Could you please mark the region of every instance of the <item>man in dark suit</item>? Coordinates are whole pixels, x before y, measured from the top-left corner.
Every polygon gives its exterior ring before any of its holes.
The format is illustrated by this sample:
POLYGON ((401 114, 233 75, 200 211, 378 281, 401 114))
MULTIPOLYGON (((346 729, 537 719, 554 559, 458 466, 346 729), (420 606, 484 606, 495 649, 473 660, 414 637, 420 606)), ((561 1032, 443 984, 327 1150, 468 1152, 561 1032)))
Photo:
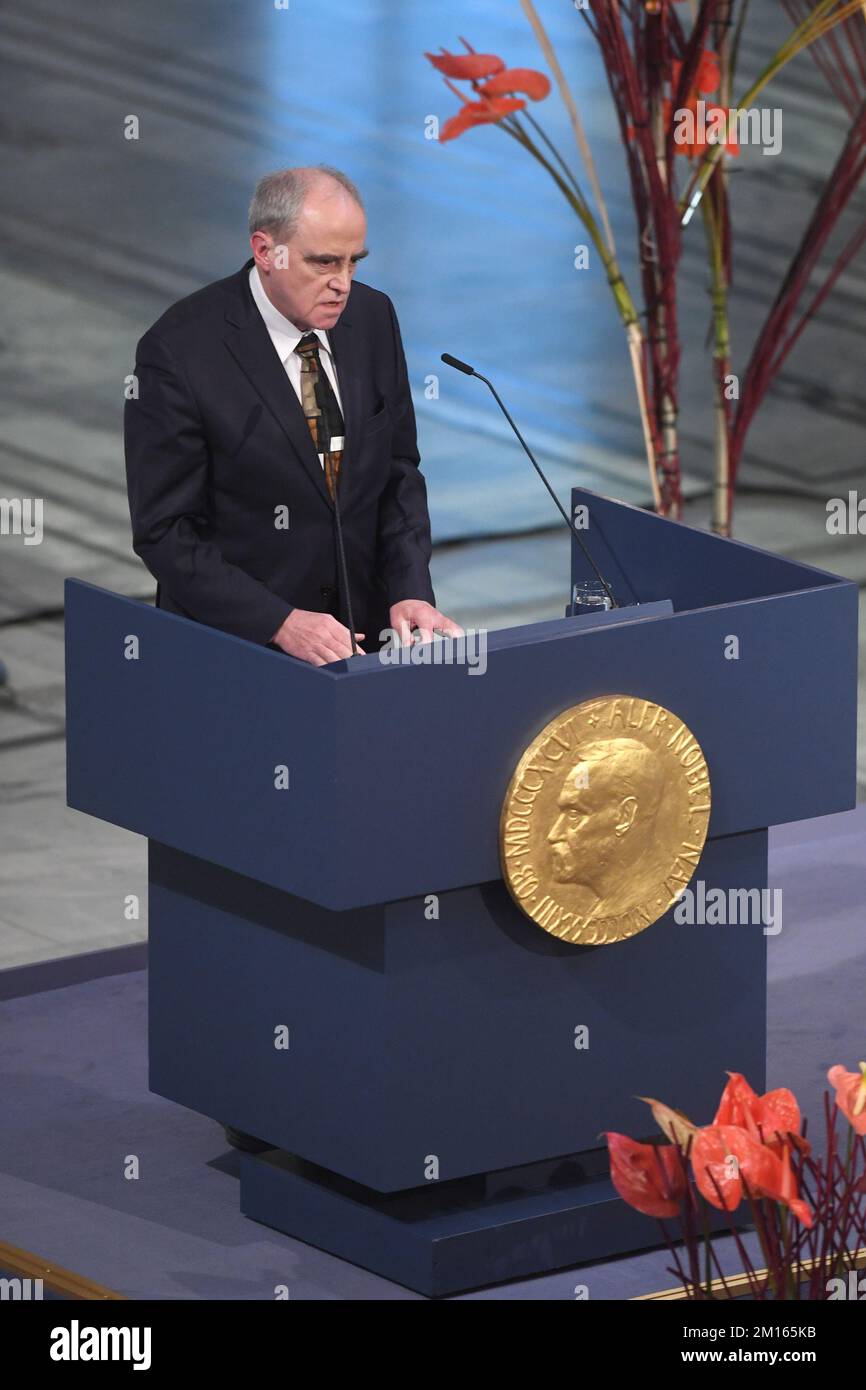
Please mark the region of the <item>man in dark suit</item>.
POLYGON ((365 254, 366 220, 357 188, 338 170, 322 166, 281 171, 258 182, 250 209, 251 259, 240 271, 174 304, 139 340, 136 359, 137 394, 125 407, 125 449, 134 548, 156 578, 158 606, 319 665, 353 654, 336 540, 335 493, 340 519, 356 639, 376 651, 382 630, 397 631, 403 641, 431 639, 434 629, 458 636, 462 630, 437 610, 428 569, 431 547, 425 484, 419 468, 415 420, 399 327, 388 296, 352 278, 365 254))
MULTIPOLYGON (((366 221, 357 189, 341 172, 322 167, 281 171, 258 182, 250 209, 251 259, 239 272, 172 305, 138 342, 136 361, 137 396, 127 402, 125 417, 126 462, 134 548, 158 581, 157 605, 320 666, 353 655, 337 545, 335 501, 339 510, 355 636, 373 651, 383 630, 396 631, 402 642, 431 639, 435 629, 457 637, 462 630, 435 608, 429 573, 430 529, 405 360, 395 310, 386 295, 352 278, 365 254, 366 221)), ((235 1147, 257 1151, 268 1143, 226 1126, 226 1137, 235 1147)))

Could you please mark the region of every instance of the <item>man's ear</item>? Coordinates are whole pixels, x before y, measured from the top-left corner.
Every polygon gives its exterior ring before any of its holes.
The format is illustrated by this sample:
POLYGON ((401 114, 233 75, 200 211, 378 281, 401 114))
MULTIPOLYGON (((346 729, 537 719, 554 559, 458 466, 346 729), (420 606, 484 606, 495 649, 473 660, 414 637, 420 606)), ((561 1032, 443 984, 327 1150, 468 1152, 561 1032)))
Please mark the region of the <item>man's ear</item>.
POLYGON ((270 257, 273 250, 273 238, 266 232, 258 230, 251 234, 250 243, 251 251, 256 264, 265 270, 269 270, 271 262, 270 257))
POLYGON ((630 796, 623 799, 619 808, 619 819, 615 828, 616 835, 623 835, 629 830, 634 820, 638 805, 637 800, 634 796, 630 796))

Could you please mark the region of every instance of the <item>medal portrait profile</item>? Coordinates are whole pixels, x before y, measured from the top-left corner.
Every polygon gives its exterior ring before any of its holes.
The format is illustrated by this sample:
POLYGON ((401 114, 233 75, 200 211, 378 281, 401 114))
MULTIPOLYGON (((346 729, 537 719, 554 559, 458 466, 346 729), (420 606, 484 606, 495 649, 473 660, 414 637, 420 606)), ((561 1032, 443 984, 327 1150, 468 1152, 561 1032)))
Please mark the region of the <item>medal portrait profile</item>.
POLYGON ((609 944, 635 935, 663 916, 689 883, 704 848, 711 807, 710 782, 705 756, 693 733, 675 714, 658 704, 624 694, 595 698, 563 711, 532 740, 517 764, 504 800, 500 822, 500 854, 505 882, 520 909, 545 931, 576 944, 609 944))

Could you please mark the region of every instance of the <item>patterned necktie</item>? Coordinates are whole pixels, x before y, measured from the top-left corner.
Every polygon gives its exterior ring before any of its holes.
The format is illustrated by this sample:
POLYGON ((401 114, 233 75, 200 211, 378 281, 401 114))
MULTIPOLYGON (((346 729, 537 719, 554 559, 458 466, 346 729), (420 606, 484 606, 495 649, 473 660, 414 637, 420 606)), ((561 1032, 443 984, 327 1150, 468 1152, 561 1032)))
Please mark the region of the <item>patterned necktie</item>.
POLYGON ((345 428, 342 413, 331 383, 320 361, 318 336, 310 331, 302 337, 294 349, 301 358, 301 402, 317 453, 323 457, 325 480, 332 499, 339 480, 343 449, 331 450, 331 440, 343 437, 345 428))

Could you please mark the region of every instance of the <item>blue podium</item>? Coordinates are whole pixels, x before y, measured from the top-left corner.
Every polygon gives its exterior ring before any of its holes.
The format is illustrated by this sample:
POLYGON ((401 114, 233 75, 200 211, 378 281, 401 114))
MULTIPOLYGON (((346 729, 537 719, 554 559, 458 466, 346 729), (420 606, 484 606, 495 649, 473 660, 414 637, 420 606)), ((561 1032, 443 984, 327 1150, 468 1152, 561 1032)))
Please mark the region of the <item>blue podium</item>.
MULTIPOLYGON (((678 925, 672 911, 635 937, 611 946, 574 946, 542 931, 512 900, 502 880, 497 833, 504 794, 523 748, 560 711, 596 696, 619 694, 654 701, 677 713, 699 740, 710 771, 713 815, 696 878, 727 891, 766 887, 768 825, 849 809, 854 804, 857 587, 837 577, 576 489, 588 540, 622 608, 489 633, 485 673, 457 664, 385 664, 369 655, 316 670, 287 656, 72 579, 67 584, 68 805, 149 837, 150 1088, 163 1097, 265 1139, 273 1149, 241 1156, 240 1205, 247 1216, 432 1296, 573 1265, 655 1243, 656 1225, 619 1201, 609 1181, 601 1131, 653 1132, 639 1095, 658 1096, 706 1123, 727 1069, 764 1084, 767 933, 762 925, 678 925)), ((590 577, 575 546, 572 581, 590 577)))

